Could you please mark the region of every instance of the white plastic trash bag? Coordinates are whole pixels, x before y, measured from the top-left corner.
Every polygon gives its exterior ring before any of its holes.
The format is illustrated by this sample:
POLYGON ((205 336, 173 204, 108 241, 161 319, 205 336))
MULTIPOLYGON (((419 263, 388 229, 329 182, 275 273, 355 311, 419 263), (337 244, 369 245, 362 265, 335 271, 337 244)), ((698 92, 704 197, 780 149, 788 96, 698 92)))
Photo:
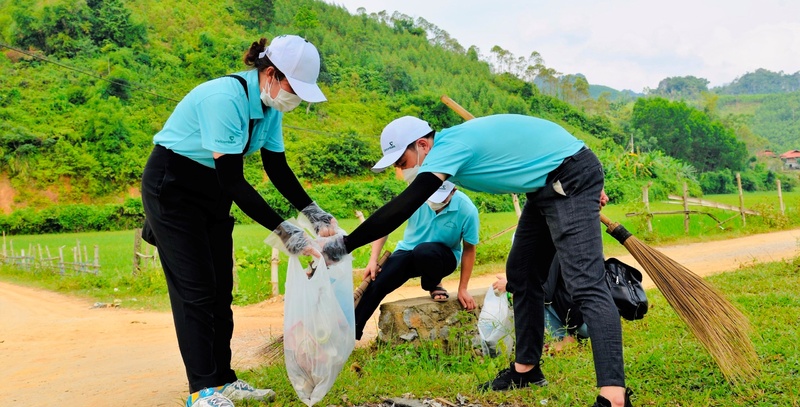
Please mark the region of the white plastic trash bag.
POLYGON ((327 394, 348 358, 354 348, 355 340, 352 264, 352 256, 348 255, 335 265, 327 268, 323 259, 315 260, 309 267, 317 268, 309 279, 297 256, 290 256, 288 265, 285 295, 284 326, 284 354, 288 377, 301 401, 310 406, 318 402, 327 394))
POLYGON ((512 349, 514 341, 514 330, 513 313, 506 293, 499 293, 498 296, 490 285, 485 296, 483 306, 479 315, 478 324, 478 330, 480 337, 483 354, 491 357, 495 357, 501 354, 509 355, 512 349))

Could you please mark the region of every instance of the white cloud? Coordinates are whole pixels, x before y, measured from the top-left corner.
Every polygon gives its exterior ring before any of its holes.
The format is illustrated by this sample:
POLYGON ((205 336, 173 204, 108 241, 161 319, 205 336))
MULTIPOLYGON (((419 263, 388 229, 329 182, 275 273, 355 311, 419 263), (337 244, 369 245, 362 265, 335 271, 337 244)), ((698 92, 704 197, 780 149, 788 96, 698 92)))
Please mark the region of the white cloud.
POLYGON ((414 17, 422 17, 446 31, 464 46, 476 45, 487 55, 492 46, 498 45, 518 56, 526 57, 533 51, 539 51, 548 66, 564 73, 583 73, 593 83, 638 91, 646 87, 654 88, 665 77, 691 75, 708 79, 713 87, 733 81, 737 77, 760 68, 792 74, 800 70, 800 0, 737 0, 721 1, 675 0, 665 3, 624 0, 574 0, 568 3, 539 0, 494 0, 490 2, 471 0, 330 0, 354 13, 359 6, 371 13, 386 10, 391 13, 396 10, 414 17))

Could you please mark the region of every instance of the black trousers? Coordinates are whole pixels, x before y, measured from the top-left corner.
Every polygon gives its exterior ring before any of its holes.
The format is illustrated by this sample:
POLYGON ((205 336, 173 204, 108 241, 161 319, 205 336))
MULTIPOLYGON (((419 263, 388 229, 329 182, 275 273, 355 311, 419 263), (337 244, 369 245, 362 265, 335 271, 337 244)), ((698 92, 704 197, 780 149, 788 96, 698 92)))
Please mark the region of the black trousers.
POLYGON ((385 296, 401 286, 412 277, 421 277, 421 288, 427 291, 434 290, 441 282, 442 278, 452 273, 458 264, 451 249, 442 243, 421 243, 409 251, 397 250, 388 258, 375 279, 366 289, 358 305, 355 309, 356 333, 356 339, 361 339, 365 325, 378 307, 385 296))
POLYGON ((186 370, 190 393, 236 381, 236 376, 230 365, 231 359, 230 343, 233 332, 232 294, 233 280, 232 239, 233 219, 230 215, 231 200, 222 194, 215 170, 172 152, 160 146, 156 146, 149 157, 142 176, 142 198, 147 221, 155 239, 166 280, 179 347, 186 370))

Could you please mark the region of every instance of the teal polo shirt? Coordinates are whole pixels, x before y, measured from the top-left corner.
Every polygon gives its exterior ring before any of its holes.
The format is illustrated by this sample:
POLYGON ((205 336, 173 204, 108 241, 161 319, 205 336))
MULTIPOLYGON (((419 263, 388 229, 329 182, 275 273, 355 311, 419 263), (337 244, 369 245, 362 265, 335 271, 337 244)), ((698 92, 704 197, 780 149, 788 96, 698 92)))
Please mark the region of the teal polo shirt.
POLYGON ((585 144, 555 123, 539 118, 520 115, 503 114, 477 118, 443 130, 435 135, 433 146, 420 168, 420 172, 442 173, 450 176, 449 181, 471 190, 498 194, 534 192, 545 185, 547 175, 562 163, 563 159, 575 155, 585 144))
POLYGON ((239 81, 234 78, 222 77, 202 83, 189 92, 177 105, 162 129, 154 137, 154 144, 160 145, 210 168, 215 168, 213 157, 214 152, 225 154, 241 154, 247 141, 249 120, 255 120, 249 148, 245 155, 249 155, 263 148, 277 152, 284 152, 284 146, 281 123, 284 114, 274 109, 262 108, 257 69, 235 73, 247 80, 249 99, 239 81))
POLYGON ((457 190, 452 197, 450 203, 438 214, 425 203, 409 218, 404 234, 403 240, 397 244, 395 250, 412 250, 421 243, 435 242, 444 244, 451 249, 458 263, 460 263, 463 249, 462 240, 473 245, 477 245, 479 241, 479 221, 478 210, 470 199, 462 192, 457 190))

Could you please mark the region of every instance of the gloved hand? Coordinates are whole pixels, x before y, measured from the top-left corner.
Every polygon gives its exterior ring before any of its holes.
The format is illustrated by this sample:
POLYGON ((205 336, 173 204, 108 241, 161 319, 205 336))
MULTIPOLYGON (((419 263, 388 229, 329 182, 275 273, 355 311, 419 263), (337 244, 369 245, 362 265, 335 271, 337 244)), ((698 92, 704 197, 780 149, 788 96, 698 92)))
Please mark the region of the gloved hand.
POLYGON ((307 217, 314 229, 317 235, 323 237, 333 236, 337 233, 338 225, 337 220, 330 214, 321 209, 315 202, 313 202, 300 211, 301 213, 307 217))
POLYGON ((333 236, 319 240, 323 242, 322 254, 328 266, 331 266, 339 262, 342 258, 348 254, 344 240, 345 236, 342 234, 338 234, 333 236))
MULTIPOLYGON (((283 221, 272 233, 278 237, 283 244, 283 249, 291 255, 310 255, 318 258, 322 256, 317 249, 313 246, 311 237, 302 229, 296 225, 287 221, 283 221)), ((269 236, 266 241, 269 244, 275 241, 269 236)))

